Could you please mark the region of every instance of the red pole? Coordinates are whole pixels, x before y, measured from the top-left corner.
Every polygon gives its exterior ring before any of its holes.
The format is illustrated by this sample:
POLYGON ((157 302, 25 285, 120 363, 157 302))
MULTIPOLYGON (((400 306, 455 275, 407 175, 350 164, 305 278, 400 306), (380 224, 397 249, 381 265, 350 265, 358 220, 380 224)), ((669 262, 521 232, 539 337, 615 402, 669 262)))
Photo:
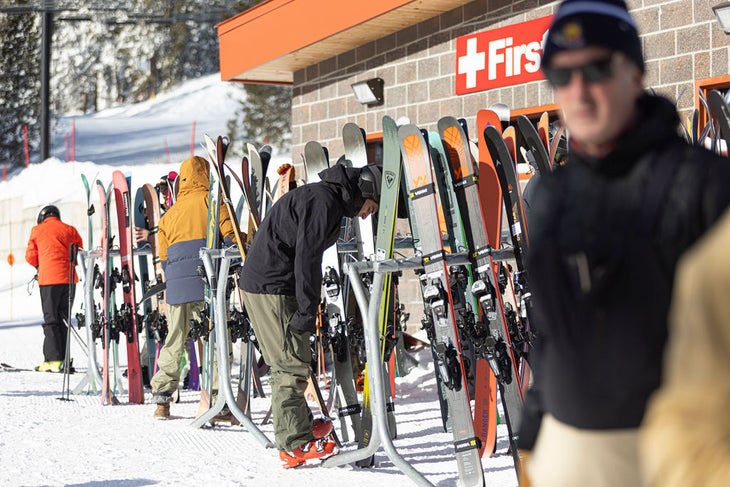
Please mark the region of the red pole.
POLYGON ((71 158, 74 162, 76 160, 75 151, 75 119, 72 119, 72 133, 71 154, 71 158))
POLYGON ((194 155, 195 133, 196 129, 196 120, 193 120, 192 125, 191 139, 190 148, 190 157, 193 157, 194 155))
POLYGON ((65 134, 65 162, 69 162, 69 135, 67 131, 65 134))
POLYGON ((2 181, 6 181, 6 163, 3 163, 2 172, 2 181))
POLYGON ((30 166, 29 165, 29 148, 28 133, 28 129, 27 125, 23 125, 24 133, 24 143, 25 157, 26 167, 30 166))

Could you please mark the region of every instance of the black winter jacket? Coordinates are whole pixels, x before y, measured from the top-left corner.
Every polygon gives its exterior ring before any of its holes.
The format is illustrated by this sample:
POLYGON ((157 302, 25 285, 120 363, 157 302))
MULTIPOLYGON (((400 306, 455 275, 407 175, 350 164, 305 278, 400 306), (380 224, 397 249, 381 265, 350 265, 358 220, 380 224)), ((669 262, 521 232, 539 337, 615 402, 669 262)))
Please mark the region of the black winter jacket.
POLYGON ((274 204, 256 232, 253 244, 247 254, 240 279, 240 287, 248 293, 296 296, 298 308, 289 325, 296 331, 314 331, 317 310, 322 284, 321 264, 323 252, 337 241, 343 217, 354 217, 362 206, 363 202, 357 185, 359 170, 338 164, 319 173, 322 182, 308 184, 289 192, 274 204))
POLYGON ((638 120, 612 153, 601 159, 592 159, 573 150, 566 166, 558 167, 537 184, 531 202, 529 273, 535 313, 532 319, 538 338, 530 360, 534 373, 533 387, 527 395, 519 442, 520 448, 531 449, 537 434, 542 413, 549 413, 564 424, 583 429, 618 429, 639 427, 648 398, 660 383, 663 351, 667 336, 667 318, 676 263, 681 255, 714 223, 730 201, 730 161, 700 148, 688 146, 676 133, 679 121, 673 105, 663 98, 646 95, 638 100, 638 120))

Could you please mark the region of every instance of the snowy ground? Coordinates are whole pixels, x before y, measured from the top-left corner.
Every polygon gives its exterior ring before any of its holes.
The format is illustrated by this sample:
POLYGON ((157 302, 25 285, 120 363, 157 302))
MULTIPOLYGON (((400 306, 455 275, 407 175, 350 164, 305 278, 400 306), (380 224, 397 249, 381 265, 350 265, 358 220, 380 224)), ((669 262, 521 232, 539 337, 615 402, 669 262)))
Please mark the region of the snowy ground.
MULTIPOLYGON (((360 469, 348 466, 331 469, 312 465, 288 471, 281 469, 276 451, 264 449, 244 428, 225 425, 203 430, 190 427, 197 408, 199 393, 184 391, 180 403, 172 405, 173 420, 163 422, 152 419, 153 405, 129 405, 122 394, 120 406, 102 406, 97 395, 71 395, 71 402, 60 401, 63 375, 34 372, 0 372, 0 486, 84 485, 89 486, 202 485, 333 485, 357 487, 412 485, 412 481, 400 471, 381 449, 376 456, 376 468, 360 469)), ((421 351, 419 367, 398 381, 396 405, 398 436, 394 443, 399 453, 435 486, 457 486, 457 475, 450 435, 441 429, 431 361, 421 351)), ((0 360, 22 368, 31 368, 41 360, 42 333, 39 319, 25 319, 12 322, 0 322, 0 360)), ((505 428, 500 426, 497 456, 482 460, 487 486, 516 486, 516 481, 510 455, 506 454, 505 428)), ((269 399, 254 399, 252 417, 258 425, 268 409, 269 399)), ((72 347, 75 364, 85 364, 85 357, 74 341, 72 347)), ((80 367, 71 378, 72 389, 82 378, 86 369, 80 367)), ((271 424, 261 427, 264 433, 273 439, 271 424)), ((343 449, 352 451, 356 444, 348 443, 343 449)))
MULTIPOLYGON (((281 469, 276 451, 264 449, 241 427, 220 426, 202 431, 190 426, 197 407, 198 393, 184 391, 181 403, 173 405, 174 420, 163 422, 152 420, 153 405, 128 405, 124 395, 120 406, 101 406, 99 396, 73 395, 71 402, 60 401, 63 375, 25 371, 0 372, 0 486, 82 485, 87 486, 204 485, 333 485, 353 487, 378 485, 413 485, 410 479, 397 469, 381 448, 376 456, 376 469, 356 469, 349 466, 331 469, 308 466, 290 471, 281 469)), ((53 159, 14 174, 0 184, 0 200, 13 198, 22 200, 22 211, 34 216, 43 204, 81 205, 81 216, 74 222, 86 242, 85 196, 79 175, 108 182, 115 168, 132 174, 133 185, 157 181, 160 175, 178 167, 180 161, 189 155, 192 119, 197 120, 196 145, 204 132, 214 135, 226 133, 225 124, 235 106, 227 94, 229 87, 214 75, 184 86, 180 90, 147 103, 76 119, 76 160, 85 162, 66 163, 53 159), (165 138, 172 156, 168 164, 164 150, 165 138)), ((397 451, 432 483, 441 486, 458 485, 451 435, 442 432, 432 362, 424 351, 419 352, 419 368, 397 381, 397 451)), ((23 254, 28 234, 25 228, 14 228, 10 237, 16 265, 8 265, 5 254, 0 261, 0 361, 29 370, 42 361, 42 340, 40 298, 36 287, 29 296, 27 285, 35 270, 24 263, 23 254)), ((483 459, 486 486, 513 486, 517 484, 510 456, 506 454, 506 428, 500 425, 497 456, 483 459)), ((86 358, 77 343, 72 341, 72 354, 78 372, 70 378, 72 390, 85 374, 86 358)), ((253 404, 252 417, 258 424, 268 408, 268 399, 256 399, 253 404)), ((63 136, 56 133, 53 155, 64 160, 63 136)), ((79 284, 74 312, 79 310, 82 299, 79 284)), ((0 214, 0 225, 10 220, 8 214, 0 214)), ((271 438, 271 424, 261 428, 271 438)), ((63 119, 60 131, 71 122, 63 119)), ((346 443, 345 451, 356 447, 346 443)))

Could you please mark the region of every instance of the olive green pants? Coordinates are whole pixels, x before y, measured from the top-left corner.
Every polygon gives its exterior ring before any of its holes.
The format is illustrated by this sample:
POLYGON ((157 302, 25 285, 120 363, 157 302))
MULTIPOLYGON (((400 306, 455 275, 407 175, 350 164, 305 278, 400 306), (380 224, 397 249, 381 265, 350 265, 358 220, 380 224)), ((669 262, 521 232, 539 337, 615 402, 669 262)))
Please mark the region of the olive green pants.
POLYGON ((257 294, 243 292, 243 296, 245 305, 265 361, 270 367, 270 382, 272 389, 272 410, 275 440, 278 449, 290 451, 313 439, 311 430, 313 417, 304 395, 310 375, 311 360, 310 333, 297 333, 290 330, 288 326, 291 318, 298 308, 296 298, 292 296, 257 294))

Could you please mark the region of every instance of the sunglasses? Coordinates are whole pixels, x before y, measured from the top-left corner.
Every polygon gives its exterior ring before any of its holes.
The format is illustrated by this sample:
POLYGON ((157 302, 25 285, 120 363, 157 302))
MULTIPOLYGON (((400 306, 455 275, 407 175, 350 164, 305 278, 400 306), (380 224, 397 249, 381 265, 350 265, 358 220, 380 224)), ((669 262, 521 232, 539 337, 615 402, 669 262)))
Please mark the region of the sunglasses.
POLYGON ((591 83, 603 82, 611 78, 613 74, 614 59, 616 58, 615 53, 605 58, 595 60, 580 66, 564 67, 543 67, 543 71, 548 82, 554 87, 564 87, 570 84, 574 71, 580 71, 584 82, 591 83))

